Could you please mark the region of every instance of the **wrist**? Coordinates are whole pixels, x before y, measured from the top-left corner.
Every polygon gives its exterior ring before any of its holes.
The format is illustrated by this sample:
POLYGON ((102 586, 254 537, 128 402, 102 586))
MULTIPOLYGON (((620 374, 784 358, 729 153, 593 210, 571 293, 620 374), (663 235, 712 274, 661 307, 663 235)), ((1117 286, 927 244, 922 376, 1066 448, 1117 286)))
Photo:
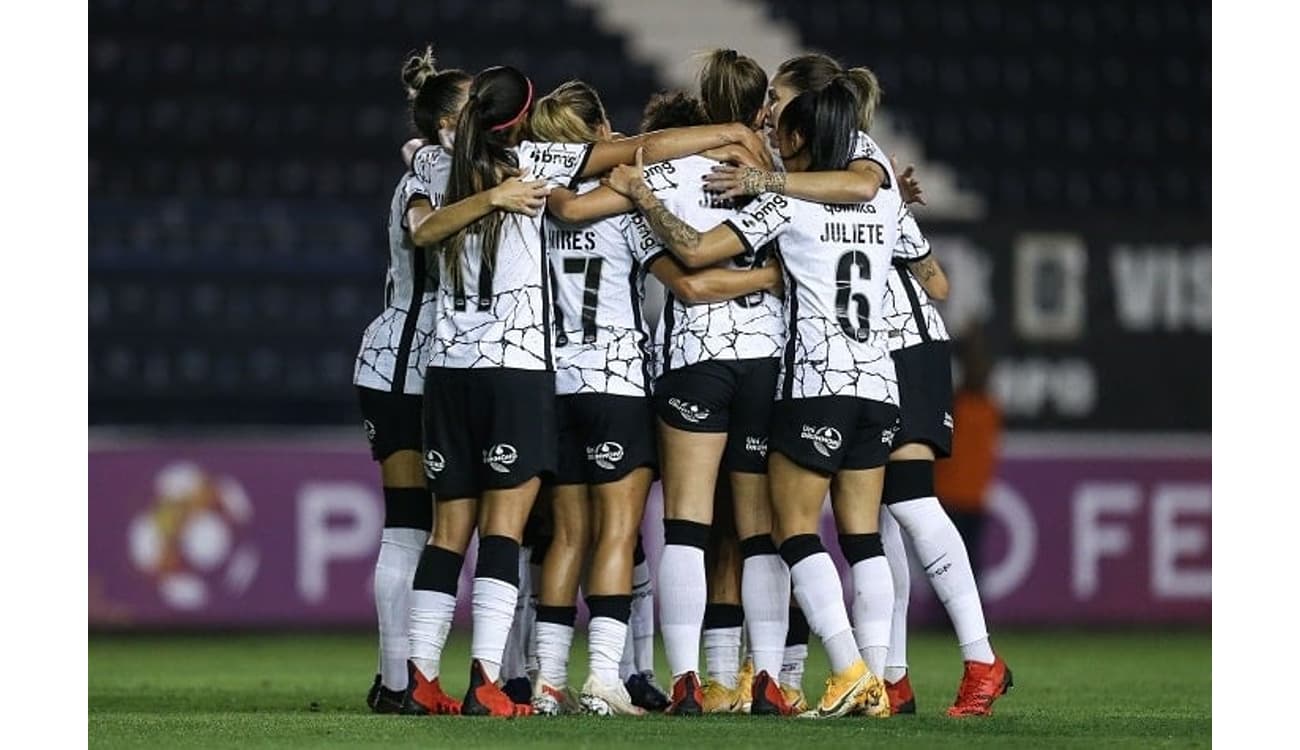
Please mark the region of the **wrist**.
POLYGON ((488 203, 488 207, 492 209, 499 209, 504 208, 502 194, 501 186, 499 185, 486 191, 486 198, 488 203))
POLYGON ((638 207, 644 207, 654 201, 654 195, 647 185, 644 181, 637 181, 630 186, 629 196, 638 207))
POLYGON ((764 181, 764 190, 778 194, 785 194, 786 186, 786 172, 774 171, 765 173, 764 181))

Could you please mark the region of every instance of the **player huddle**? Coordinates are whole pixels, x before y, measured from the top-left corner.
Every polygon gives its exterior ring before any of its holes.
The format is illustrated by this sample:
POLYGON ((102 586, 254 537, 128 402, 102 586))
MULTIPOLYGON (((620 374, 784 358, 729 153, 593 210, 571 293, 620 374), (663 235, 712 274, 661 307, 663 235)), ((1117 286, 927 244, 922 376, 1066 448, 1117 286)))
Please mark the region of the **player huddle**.
POLYGON ((966 666, 950 716, 985 715, 1011 684, 1011 672, 991 648, 966 548, 933 494, 932 463, 950 450, 952 422, 948 337, 930 299, 945 297, 948 283, 905 204, 920 192, 867 135, 880 93, 874 75, 816 54, 787 59, 772 76, 735 50, 717 50, 701 69, 699 94, 659 94, 647 105, 639 136, 613 134, 596 90, 575 80, 543 95, 514 67, 436 71, 429 51, 408 61, 403 72, 418 138, 402 150, 410 168, 393 192, 387 308, 365 332, 354 375, 374 456, 381 464, 387 515, 375 575, 381 658, 368 703, 376 712, 513 716, 578 712, 608 714, 744 712, 821 718, 915 712, 906 659, 907 562, 900 534, 906 532, 955 628, 966 666), (461 700, 445 693, 439 680, 465 554, 475 531, 470 687, 461 700), (654 479, 662 479, 664 546, 653 585, 637 535, 654 479), (566 681, 579 589, 590 613, 588 678, 576 691, 566 681), (817 532, 828 492, 852 580, 853 606, 845 609, 841 579, 817 532), (833 669, 820 700, 809 704, 800 685, 810 630, 822 640, 833 669), (653 675, 654 590, 672 683, 668 696, 653 675), (646 302, 647 276, 663 286, 662 305, 646 302))

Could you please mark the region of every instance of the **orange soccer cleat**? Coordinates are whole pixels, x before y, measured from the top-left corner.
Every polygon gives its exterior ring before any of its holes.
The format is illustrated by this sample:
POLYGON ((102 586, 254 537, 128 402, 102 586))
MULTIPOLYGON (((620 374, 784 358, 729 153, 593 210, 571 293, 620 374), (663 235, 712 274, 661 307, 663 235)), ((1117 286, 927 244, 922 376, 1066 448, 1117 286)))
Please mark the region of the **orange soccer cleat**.
POLYGON ((886 691, 890 702, 892 714, 916 714, 915 697, 906 672, 901 679, 892 683, 885 681, 886 691))
POLYGON ((1002 657, 995 655, 995 661, 991 664, 969 661, 964 662, 964 673, 955 702, 947 711, 949 717, 992 716, 992 705, 996 699, 1013 687, 1012 674, 1002 657))
POLYGON ((476 659, 471 664, 470 684, 460 710, 461 715, 470 716, 482 716, 507 717, 529 716, 534 713, 531 705, 515 703, 496 682, 488 679, 482 664, 476 659))
POLYGON ((456 715, 460 713, 461 703, 442 690, 438 677, 428 681, 413 662, 408 661, 408 685, 402 703, 400 713, 408 715, 456 715))
POLYGON ((788 702, 787 697, 779 684, 765 671, 761 671, 753 678, 752 687, 752 700, 749 712, 754 715, 768 715, 791 716, 797 713, 796 708, 788 702))
POLYGON ((674 715, 687 716, 697 716, 703 713, 703 694, 698 676, 695 672, 688 672, 674 681, 670 703, 665 713, 674 715))

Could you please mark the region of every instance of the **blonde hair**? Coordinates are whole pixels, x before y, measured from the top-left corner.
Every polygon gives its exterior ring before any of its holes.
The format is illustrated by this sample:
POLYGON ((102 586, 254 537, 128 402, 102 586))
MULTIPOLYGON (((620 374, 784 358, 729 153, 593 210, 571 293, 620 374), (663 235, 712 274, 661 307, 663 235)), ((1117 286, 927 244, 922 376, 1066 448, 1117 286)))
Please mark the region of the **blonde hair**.
POLYGON ((717 124, 732 122, 738 122, 751 127, 764 104, 768 83, 767 75, 760 65, 751 58, 731 49, 716 49, 707 55, 699 76, 700 97, 710 122, 717 124))
POLYGON ((596 91, 583 81, 571 80, 559 86, 553 91, 537 100, 529 121, 529 128, 533 137, 538 141, 565 143, 591 143, 600 139, 598 129, 607 122, 605 110, 596 91))
POLYGON ((882 91, 877 76, 867 67, 857 67, 846 70, 835 59, 821 53, 810 53, 792 58, 782 63, 778 69, 776 77, 800 92, 819 91, 840 74, 846 76, 857 97, 859 128, 865 131, 869 131, 882 95, 882 91))

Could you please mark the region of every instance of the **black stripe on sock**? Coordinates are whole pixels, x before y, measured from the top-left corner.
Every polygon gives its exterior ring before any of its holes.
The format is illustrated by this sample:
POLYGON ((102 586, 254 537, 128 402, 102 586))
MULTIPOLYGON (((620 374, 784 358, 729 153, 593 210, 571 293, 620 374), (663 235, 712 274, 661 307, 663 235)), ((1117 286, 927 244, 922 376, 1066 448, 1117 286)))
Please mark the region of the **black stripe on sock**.
POLYGON ((632 595, 591 595, 585 599, 589 610, 590 618, 607 617, 623 623, 628 623, 630 619, 630 612, 632 595))
POLYGON ((494 535, 480 538, 475 577, 495 579, 517 587, 519 583, 519 544, 509 537, 494 535))
POLYGON ((558 624, 573 627, 576 620, 577 606, 554 606, 538 604, 536 611, 536 621, 558 624))
POLYGON ((425 488, 400 488, 384 487, 385 517, 384 528, 411 528, 431 532, 433 525, 433 499, 431 493, 425 488))
POLYGON ((703 623, 703 630, 742 627, 744 620, 743 606, 735 604, 709 603, 706 607, 703 623))
POLYGON ((743 558, 747 558, 762 555, 775 555, 779 554, 777 549, 769 534, 759 534, 740 541, 740 549, 743 558))
POLYGON ((710 535, 710 525, 679 519, 664 519, 665 545, 673 544, 685 546, 691 546, 703 550, 707 549, 710 535))
POLYGON ((875 557, 880 557, 884 554, 880 533, 872 533, 868 534, 839 534, 839 542, 843 553, 850 567, 861 561, 875 557))
POLYGON ((464 555, 428 544, 423 550, 413 578, 413 589, 440 592, 453 596, 457 594, 459 580, 464 560, 464 555))
POLYGON ((808 557, 825 551, 819 536, 815 534, 801 534, 786 539, 780 547, 780 554, 788 566, 792 568, 799 562, 808 557))

